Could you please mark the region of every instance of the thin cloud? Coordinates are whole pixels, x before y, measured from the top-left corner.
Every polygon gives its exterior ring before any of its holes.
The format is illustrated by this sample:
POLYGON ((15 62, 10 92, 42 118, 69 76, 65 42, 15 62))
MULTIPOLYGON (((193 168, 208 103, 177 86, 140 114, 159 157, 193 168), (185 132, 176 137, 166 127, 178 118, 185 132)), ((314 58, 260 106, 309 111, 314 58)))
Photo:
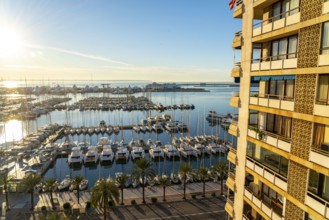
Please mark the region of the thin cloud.
POLYGON ((126 66, 134 66, 134 65, 120 61, 114 60, 110 58, 105 57, 91 54, 87 54, 75 51, 59 48, 54 47, 44 46, 29 44, 24 44, 24 46, 32 48, 47 50, 50 50, 58 52, 67 54, 81 57, 85 58, 90 59, 107 62, 118 64, 126 66))

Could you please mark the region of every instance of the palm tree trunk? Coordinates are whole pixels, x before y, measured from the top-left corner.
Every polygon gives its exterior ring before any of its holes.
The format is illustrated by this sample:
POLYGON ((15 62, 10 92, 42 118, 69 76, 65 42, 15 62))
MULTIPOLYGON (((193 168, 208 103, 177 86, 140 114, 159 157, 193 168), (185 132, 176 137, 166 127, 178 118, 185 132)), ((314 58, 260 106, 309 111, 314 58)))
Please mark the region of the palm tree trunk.
POLYGON ((124 205, 123 200, 123 187, 121 187, 121 205, 124 205))
POLYGON ((163 201, 166 201, 165 196, 165 191, 166 187, 164 185, 163 188, 163 201))
POLYGON ((186 199, 186 181, 184 178, 183 186, 184 192, 183 199, 186 199))
POLYGON ((54 208, 53 196, 53 192, 51 190, 50 195, 51 203, 53 210, 54 208))
POLYGON ((203 197, 205 197, 205 180, 203 180, 203 197))
POLYGON ((106 200, 107 199, 103 198, 103 220, 106 220, 106 200))
POLYGON ((144 205, 146 203, 145 200, 145 188, 144 184, 145 186, 144 181, 145 183, 144 179, 144 175, 142 178, 142 187, 143 201, 144 205))
MULTIPOLYGON (((79 188, 77 188, 77 195, 78 205, 79 203, 79 188)), ((78 187, 79 187, 79 186, 78 185, 78 187)))
POLYGON ((31 208, 29 209, 33 210, 34 208, 34 192, 35 191, 31 190, 31 208))
POLYGON ((223 178, 221 176, 221 195, 223 195, 223 178))
POLYGON ((6 203, 6 210, 9 210, 9 204, 8 191, 7 187, 5 187, 5 191, 6 203))

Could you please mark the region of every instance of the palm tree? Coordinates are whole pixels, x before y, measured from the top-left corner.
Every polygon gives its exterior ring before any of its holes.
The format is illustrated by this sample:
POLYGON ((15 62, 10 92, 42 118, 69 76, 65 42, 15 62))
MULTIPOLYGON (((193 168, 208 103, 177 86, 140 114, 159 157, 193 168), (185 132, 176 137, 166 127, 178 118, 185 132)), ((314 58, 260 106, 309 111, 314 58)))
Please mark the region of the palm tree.
POLYGON ((214 165, 213 170, 219 174, 221 182, 221 195, 223 195, 223 190, 224 186, 223 184, 224 176, 226 176, 228 171, 228 167, 226 163, 222 161, 219 161, 214 165))
POLYGON ((31 208, 29 209, 33 210, 34 208, 34 192, 35 188, 39 183, 40 185, 41 180, 42 180, 40 175, 32 173, 29 175, 24 177, 21 183, 24 190, 25 191, 30 193, 31 197, 31 208))
POLYGON ((206 167, 200 167, 198 170, 198 175, 200 179, 203 183, 203 195, 201 196, 205 197, 205 183, 206 181, 209 177, 208 168, 206 167))
POLYGON ((117 184, 118 184, 121 191, 121 205, 124 205, 123 200, 123 191, 126 183, 128 179, 128 176, 126 174, 122 174, 122 175, 117 176, 115 180, 117 184))
POLYGON ((135 165, 133 169, 132 176, 136 179, 141 179, 142 192, 143 196, 143 203, 147 203, 145 201, 145 179, 154 178, 155 174, 155 172, 150 161, 144 158, 140 158, 142 159, 137 160, 135 165))
POLYGON ((77 192, 77 193, 78 205, 79 203, 79 193, 80 191, 79 186, 84 179, 82 176, 78 175, 73 178, 75 179, 73 179, 71 184, 73 184, 74 188, 77 192))
POLYGON ((104 220, 106 220, 107 208, 109 204, 110 201, 113 205, 114 203, 119 201, 119 190, 118 188, 113 181, 101 179, 97 181, 95 185, 92 189, 90 200, 93 207, 101 209, 103 212, 103 216, 104 220))
POLYGON ((180 166, 179 171, 179 175, 181 176, 180 180, 181 179, 183 183, 184 191, 183 199, 186 199, 186 186, 189 175, 191 171, 191 167, 189 163, 182 163, 180 166))
POLYGON ((10 186, 11 182, 13 179, 13 177, 8 175, 8 171, 6 171, 6 172, 0 175, 0 185, 3 185, 3 189, 5 192, 6 206, 6 210, 7 210, 11 209, 9 207, 9 200, 8 189, 10 186))
POLYGON ((165 175, 163 175, 159 177, 158 181, 159 185, 163 187, 163 201, 166 201, 165 197, 165 193, 166 187, 170 185, 171 183, 171 181, 169 177, 165 175))
POLYGON ((46 180, 44 184, 44 187, 45 191, 50 193, 51 202, 53 209, 55 209, 53 199, 53 193, 56 188, 58 185, 58 183, 56 179, 54 178, 50 178, 46 180))

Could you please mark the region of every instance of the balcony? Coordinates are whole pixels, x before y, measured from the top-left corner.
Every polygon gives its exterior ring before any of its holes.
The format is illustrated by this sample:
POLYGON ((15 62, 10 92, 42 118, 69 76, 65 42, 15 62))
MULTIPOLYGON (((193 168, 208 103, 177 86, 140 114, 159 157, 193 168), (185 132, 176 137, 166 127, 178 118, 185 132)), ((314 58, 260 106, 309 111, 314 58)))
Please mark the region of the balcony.
POLYGON ((233 14, 233 18, 242 18, 243 10, 243 6, 242 8, 243 4, 243 0, 237 0, 236 3, 233 14))
POLYGON ((322 116, 325 117, 329 117, 329 105, 328 100, 324 100, 326 101, 324 102, 317 101, 314 106, 314 115, 322 116))
POLYGON ((268 144, 273 146, 290 153, 291 149, 291 139, 286 137, 281 136, 267 131, 261 130, 263 137, 260 137, 259 132, 256 132, 257 128, 253 127, 254 126, 249 126, 248 132, 248 136, 253 137, 251 138, 259 139, 264 142, 268 144))
POLYGON ((313 145, 311 148, 309 159, 309 160, 313 162, 329 169, 329 162, 328 164, 329 158, 329 149, 326 149, 329 145, 321 145, 324 147, 318 146, 313 145))
POLYGON ((287 191, 287 181, 285 177, 281 175, 274 172, 265 166, 253 159, 249 157, 247 157, 246 163, 246 167, 250 168, 252 170, 278 187, 285 191, 287 191))
POLYGON ((229 127, 228 133, 235 136, 238 136, 238 122, 236 121, 232 121, 229 127))
POLYGON ((231 147, 230 146, 230 150, 228 154, 227 158, 231 163, 236 164, 237 158, 237 154, 236 149, 235 149, 231 147))
POLYGON ((308 191, 305 200, 305 204, 317 212, 324 217, 324 218, 329 219, 329 202, 326 201, 314 194, 308 191))
POLYGON ((239 49, 241 49, 242 43, 242 38, 243 40, 242 35, 242 31, 238 31, 240 32, 236 32, 235 35, 235 36, 232 43, 232 48, 239 49))
POLYGON ((239 96, 240 96, 239 92, 233 92, 230 102, 230 106, 238 108, 240 107, 240 100, 239 96))
POLYGON ((286 27, 290 25, 299 23, 300 21, 300 16, 299 7, 283 13, 275 16, 275 17, 270 18, 254 25, 253 28, 253 37, 255 37, 276 30, 286 27))
POLYGON ((227 181, 226 182, 227 187, 233 191, 233 192, 237 191, 235 189, 235 174, 231 172, 229 172, 227 181))
POLYGON ((232 200, 228 197, 225 205, 225 211, 229 214, 231 218, 234 218, 234 201, 232 200))
MULTIPOLYGON (((324 47, 326 48, 321 48, 321 54, 319 56, 318 62, 318 66, 328 66, 329 64, 329 47, 324 47), (324 52, 325 51, 327 52, 324 52)), ((329 3, 329 1, 327 2, 325 3, 329 3)))
POLYGON ((329 13, 329 1, 325 2, 323 4, 323 9, 322 13, 324 14, 329 13))
POLYGON ((240 62, 236 63, 235 64, 235 65, 232 69, 231 73, 231 77, 235 78, 237 77, 241 77, 241 75, 242 71, 240 62))
POLYGON ((285 219, 282 217, 274 211, 274 207, 266 203, 265 203, 252 193, 252 192, 249 188, 245 188, 244 194, 245 198, 255 205, 256 206, 266 214, 270 219, 275 220, 280 220, 285 219))
POLYGON ((294 111, 294 100, 290 97, 284 97, 276 95, 269 94, 265 94, 251 93, 250 96, 249 100, 249 104, 254 105, 262 106, 272 108, 290 111, 294 111))
POLYGON ((276 70, 285 69, 297 68, 297 53, 292 53, 290 54, 285 54, 277 56, 268 57, 266 58, 256 59, 252 60, 251 69, 251 71, 276 70))

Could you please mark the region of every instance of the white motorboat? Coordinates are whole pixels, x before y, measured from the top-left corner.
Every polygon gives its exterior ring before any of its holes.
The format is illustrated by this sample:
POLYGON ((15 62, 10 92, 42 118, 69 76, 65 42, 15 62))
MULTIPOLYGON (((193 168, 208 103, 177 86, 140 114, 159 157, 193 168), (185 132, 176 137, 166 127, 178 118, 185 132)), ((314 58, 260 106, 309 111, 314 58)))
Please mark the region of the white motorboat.
POLYGON ((131 128, 137 133, 141 132, 140 131, 140 127, 137 125, 135 125, 131 128))
POLYGON ((179 131, 187 131, 188 129, 187 125, 182 122, 180 122, 180 124, 179 122, 177 126, 179 131))
POLYGON ((145 125, 141 125, 140 127, 139 125, 140 132, 141 132, 145 133, 147 130, 146 126, 145 125))
POLYGON ((137 143, 133 138, 128 144, 129 147, 131 148, 138 145, 137 144, 137 143))
MULTIPOLYGON (((115 175, 115 180, 116 180, 120 177, 121 176, 124 174, 121 172, 116 172, 115 175)), ((115 182, 115 184, 118 185, 116 186, 120 188, 122 186, 116 181, 115 182)))
POLYGON ((154 131, 158 133, 158 132, 162 132, 163 131, 163 127, 162 126, 160 123, 157 123, 152 126, 152 127, 154 131))
POLYGON ((89 181, 87 180, 89 179, 83 179, 81 183, 79 185, 79 190, 83 190, 87 189, 89 181))
POLYGON ((153 159, 160 157, 164 158, 164 152, 162 148, 161 147, 154 144, 152 145, 151 146, 149 150, 150 157, 153 159))
POLYGON ((161 117, 164 119, 162 120, 169 121, 170 121, 172 117, 171 116, 171 115, 164 113, 161 117))
POLYGON ((86 141, 81 141, 83 142, 79 142, 77 146, 80 150, 85 151, 83 150, 87 150, 90 145, 90 143, 86 141))
POLYGON ((153 140, 152 139, 148 139, 146 143, 147 145, 151 146, 153 144, 153 140))
POLYGON ((71 183, 71 179, 69 175, 66 175, 65 179, 62 181, 61 182, 58 187, 58 190, 61 190, 59 191, 63 190, 68 189, 71 183))
POLYGON ((165 155, 169 158, 175 157, 179 157, 180 155, 179 150, 178 152, 177 148, 172 145, 165 145, 165 147, 163 151, 164 151, 165 155))
POLYGON ((170 178, 172 183, 177 184, 181 181, 180 180, 177 174, 173 173, 171 173, 170 178))
POLYGON ((116 154, 116 160, 128 160, 129 156, 129 152, 127 148, 128 147, 121 146, 119 147, 118 148, 116 154))
POLYGON ((209 143, 207 146, 207 147, 210 151, 211 152, 214 154, 217 154, 223 152, 223 148, 224 149, 221 145, 219 145, 216 143, 209 143))
POLYGON ((177 131, 177 127, 175 123, 170 121, 171 122, 167 122, 165 126, 165 129, 170 132, 174 132, 177 131))
POLYGON ((111 145, 112 142, 110 141, 108 137, 100 137, 98 141, 97 146, 102 147, 105 145, 111 145))
POLYGON ((97 163, 99 155, 98 156, 97 147, 95 146, 90 146, 88 149, 88 150, 84 158, 84 162, 85 164, 88 163, 97 163))
POLYGON ((131 156, 133 160, 140 159, 140 158, 144 158, 145 156, 145 152, 143 148, 141 147, 133 147, 131 152, 131 156))
POLYGON ((188 157, 193 156, 197 157, 197 153, 195 149, 192 146, 184 144, 183 145, 182 143, 178 149, 183 157, 187 158, 188 157))
POLYGON ((120 132, 120 127, 119 126, 115 126, 114 128, 113 126, 113 131, 116 135, 117 134, 120 132))
POLYGON ((68 162, 70 166, 70 164, 74 164, 76 163, 81 164, 83 160, 83 156, 82 152, 79 147, 76 147, 72 148, 72 151, 68 157, 68 162))
POLYGON ((66 140, 61 144, 60 145, 60 150, 65 151, 70 150, 75 147, 77 147, 77 146, 76 142, 70 140, 66 140))
POLYGON ((105 145, 104 144, 103 149, 101 153, 99 159, 100 157, 100 162, 112 162, 114 158, 114 154, 110 145, 105 145))
POLYGON ((127 178, 128 176, 126 183, 125 184, 125 188, 131 187, 130 186, 132 183, 132 178, 130 174, 127 174, 127 178))
POLYGON ((198 143, 194 145, 195 150, 197 151, 199 157, 200 156, 205 154, 209 154, 207 155, 211 154, 211 152, 205 145, 198 143))

